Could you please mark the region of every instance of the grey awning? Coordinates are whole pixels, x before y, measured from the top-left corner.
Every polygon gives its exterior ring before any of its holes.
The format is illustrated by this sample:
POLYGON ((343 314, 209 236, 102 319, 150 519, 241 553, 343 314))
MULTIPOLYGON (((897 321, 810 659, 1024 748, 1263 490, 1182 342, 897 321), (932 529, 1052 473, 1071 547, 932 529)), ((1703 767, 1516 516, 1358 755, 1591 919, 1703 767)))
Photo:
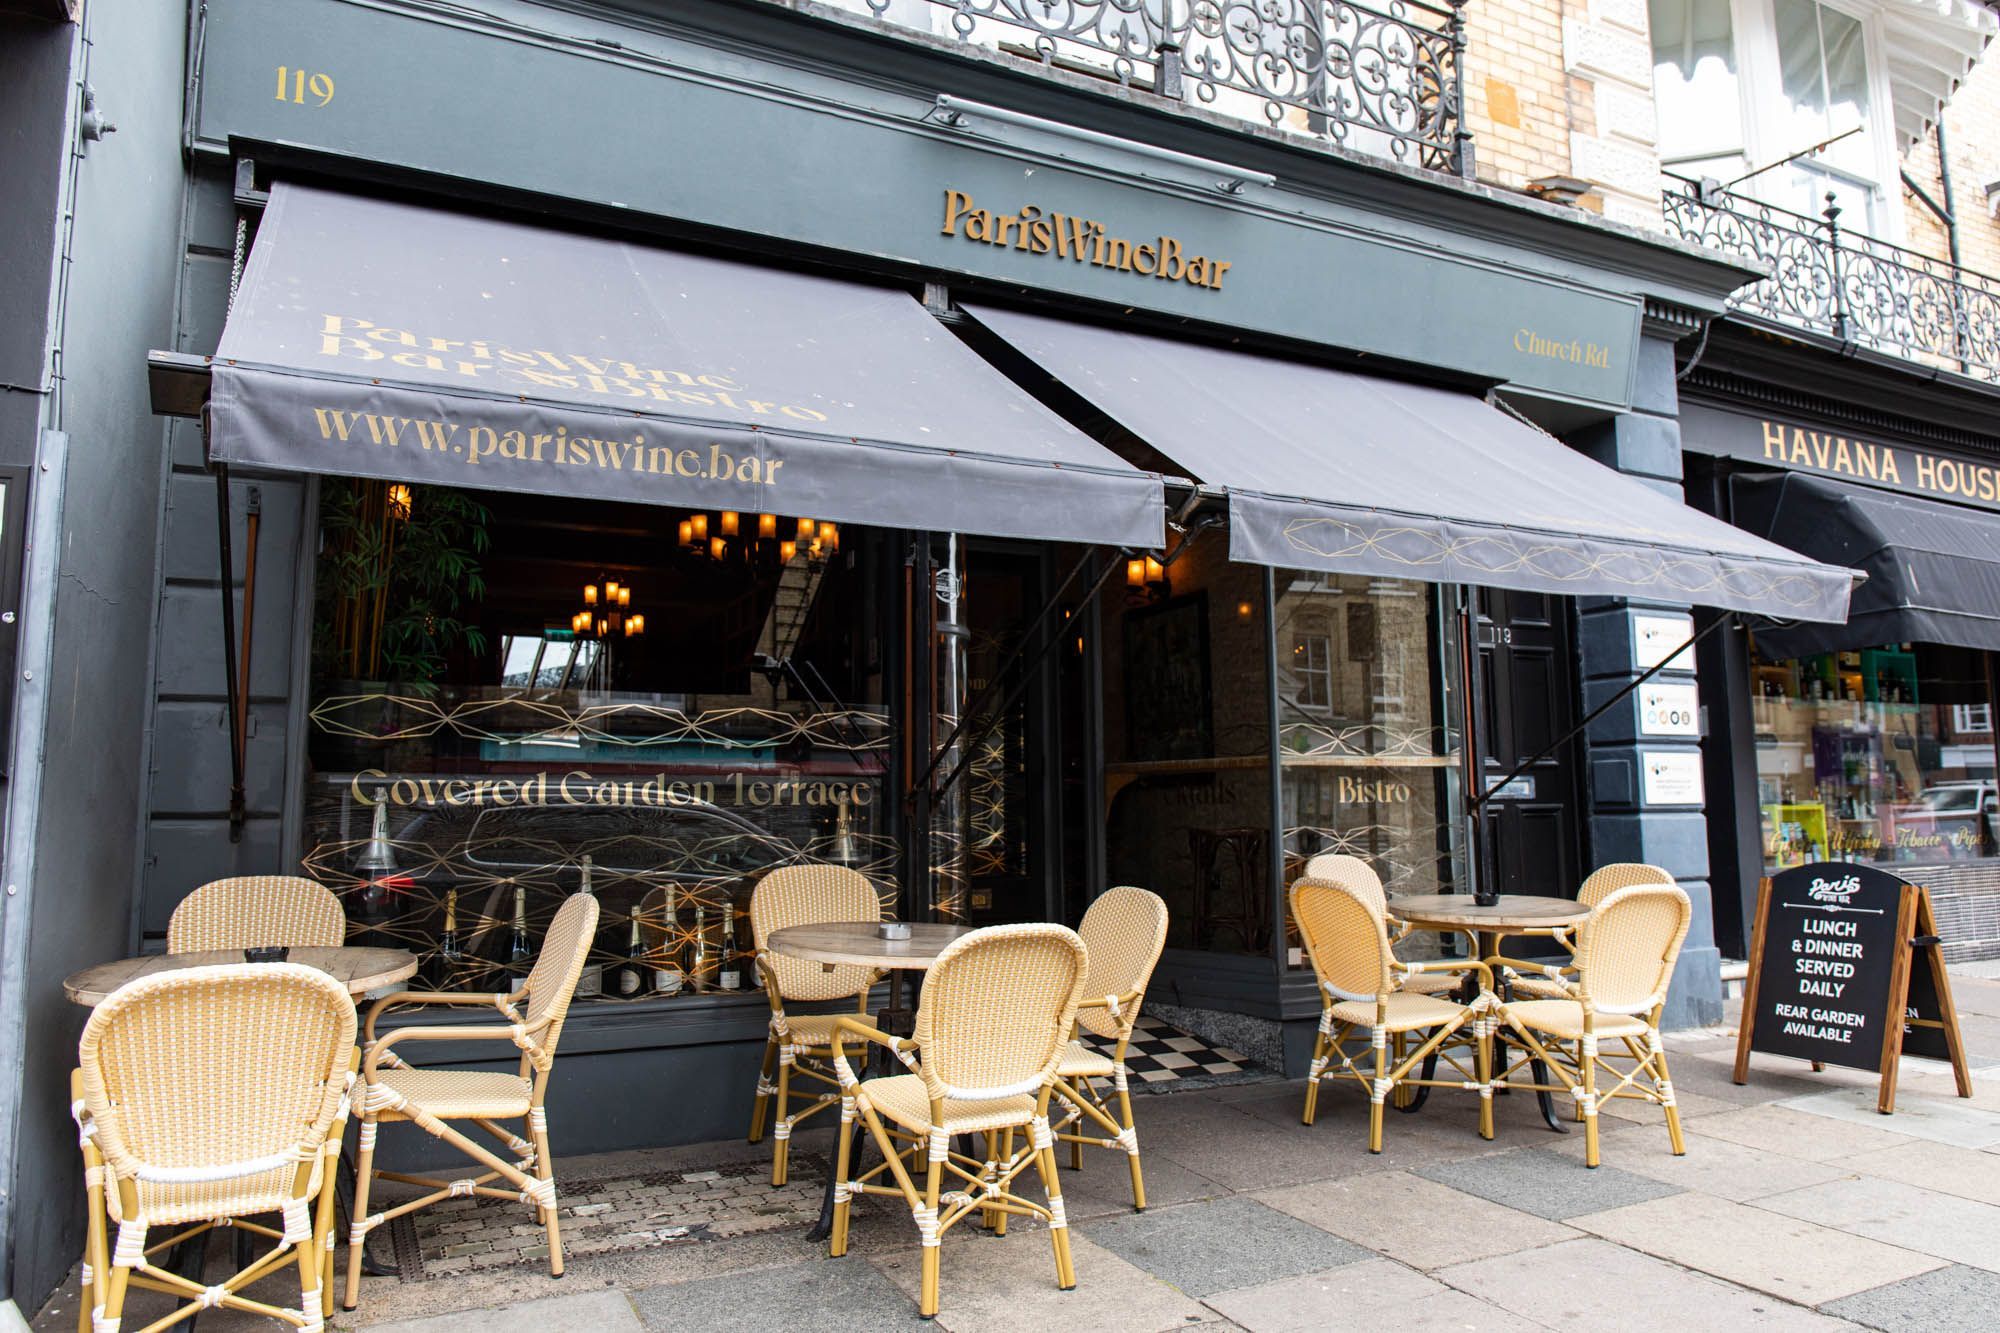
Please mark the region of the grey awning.
POLYGON ((2000 515, 1801 474, 1764 477, 1737 476, 1730 484, 1734 515, 1739 526, 1816 558, 1860 568, 1870 576, 1856 592, 1845 626, 1803 625, 1777 626, 1757 631, 1758 645, 1770 655, 1785 657, 1903 642, 1925 642, 2000 651, 2000 515))
POLYGON ((906 293, 485 218, 282 184, 274 189, 212 369, 211 454, 219 460, 268 467, 692 507, 794 513, 881 526, 1157 547, 1165 537, 1162 481, 1130 468, 985 365, 906 293))
POLYGON ((1613 595, 1691 603, 1812 620, 1840 620, 1847 605, 1850 571, 1813 562, 1688 508, 1641 481, 1605 468, 1471 395, 983 307, 973 312, 983 324, 1135 434, 1204 481, 1228 489, 1231 558, 1260 564, 1571 594, 1613 595))

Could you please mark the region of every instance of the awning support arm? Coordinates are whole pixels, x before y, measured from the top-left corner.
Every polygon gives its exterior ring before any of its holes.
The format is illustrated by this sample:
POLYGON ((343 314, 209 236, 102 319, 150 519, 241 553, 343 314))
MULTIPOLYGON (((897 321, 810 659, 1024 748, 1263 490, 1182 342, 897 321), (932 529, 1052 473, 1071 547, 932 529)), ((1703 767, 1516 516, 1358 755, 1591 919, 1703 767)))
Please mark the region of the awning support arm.
MULTIPOLYGON (((231 781, 228 808, 230 842, 240 843, 246 814, 245 770, 246 682, 239 678, 234 600, 229 477, 227 463, 211 461, 210 467, 215 476, 225 668, 226 712, 230 736, 231 781)), ((205 453, 209 430, 209 413, 205 403, 201 419, 205 453)))
POLYGON ((1723 612, 1659 662, 1633 679, 1537 754, 1520 764, 1497 782, 1470 794, 1469 809, 1475 813, 1493 795, 1504 788, 1515 779, 1550 757, 1586 730, 1589 725, 1680 656, 1695 646, 1716 628, 1732 619, 1732 613, 1723 612))

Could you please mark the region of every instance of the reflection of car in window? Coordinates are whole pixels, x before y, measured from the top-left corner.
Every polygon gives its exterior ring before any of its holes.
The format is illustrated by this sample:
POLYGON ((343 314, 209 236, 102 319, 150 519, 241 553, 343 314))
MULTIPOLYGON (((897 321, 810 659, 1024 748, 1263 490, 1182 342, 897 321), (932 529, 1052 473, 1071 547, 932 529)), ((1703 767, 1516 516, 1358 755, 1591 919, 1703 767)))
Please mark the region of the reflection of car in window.
POLYGON ((1993 855, 2000 850, 2000 793, 1992 781, 1969 780, 1937 783, 1925 788, 1913 801, 1895 808, 1894 817, 1900 833, 1899 844, 1921 850, 1926 844, 1913 841, 1913 836, 1934 840, 1928 845, 1949 856, 1974 856, 1993 855))

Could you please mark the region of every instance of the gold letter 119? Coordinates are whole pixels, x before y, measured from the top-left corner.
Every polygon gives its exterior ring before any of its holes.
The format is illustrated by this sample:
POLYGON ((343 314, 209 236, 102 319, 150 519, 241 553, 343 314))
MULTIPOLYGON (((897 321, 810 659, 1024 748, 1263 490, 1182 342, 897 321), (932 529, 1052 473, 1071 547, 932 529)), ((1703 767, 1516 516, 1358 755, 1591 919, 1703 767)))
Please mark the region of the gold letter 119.
POLYGON ((276 100, 305 105, 310 94, 321 108, 328 105, 334 97, 335 86, 333 78, 324 72, 309 73, 305 70, 279 66, 277 70, 276 100))

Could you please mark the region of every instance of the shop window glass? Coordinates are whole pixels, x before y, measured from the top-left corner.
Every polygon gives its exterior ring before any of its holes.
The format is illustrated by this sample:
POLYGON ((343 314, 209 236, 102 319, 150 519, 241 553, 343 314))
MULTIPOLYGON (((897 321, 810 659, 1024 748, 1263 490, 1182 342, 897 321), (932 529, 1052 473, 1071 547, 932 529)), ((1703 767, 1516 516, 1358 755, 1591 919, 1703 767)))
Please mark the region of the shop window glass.
POLYGON ((343 893, 354 937, 417 950, 428 984, 447 989, 506 989, 522 934, 531 953, 561 900, 588 882, 603 908, 584 991, 634 998, 753 988, 746 900, 759 875, 804 860, 852 865, 892 895, 898 858, 886 825, 885 775, 892 733, 883 703, 878 533, 807 525, 800 517, 684 511, 324 478, 306 810, 305 872, 343 893))
POLYGON ((1753 698, 1764 865, 1768 872, 1819 859, 1867 861, 1895 869, 1921 867, 1927 880, 2000 875, 2000 801, 1996 801, 1995 755, 1984 663, 1980 654, 1922 644, 1888 646, 1801 659, 1754 658, 1753 698))
POLYGON ((1349 853, 1371 863, 1391 895, 1440 892, 1451 888, 1460 757, 1443 684, 1442 624, 1430 585, 1400 580, 1279 571, 1275 614, 1281 643, 1296 641, 1299 626, 1328 625, 1338 627, 1325 668, 1332 708, 1304 708, 1303 678, 1318 666, 1311 653, 1294 653, 1290 664, 1280 655, 1278 738, 1282 783, 1284 847, 1288 880, 1301 872, 1310 856, 1325 852, 1349 853))
POLYGON ((1879 168, 1871 121, 1871 98, 1864 24, 1857 18, 1811 0, 1772 0, 1782 88, 1775 159, 1845 135, 1818 152, 1787 167, 1790 193, 1777 201, 1799 213, 1818 217, 1830 192, 1843 210, 1842 225, 1871 231, 1879 192, 1873 184, 1879 168))

